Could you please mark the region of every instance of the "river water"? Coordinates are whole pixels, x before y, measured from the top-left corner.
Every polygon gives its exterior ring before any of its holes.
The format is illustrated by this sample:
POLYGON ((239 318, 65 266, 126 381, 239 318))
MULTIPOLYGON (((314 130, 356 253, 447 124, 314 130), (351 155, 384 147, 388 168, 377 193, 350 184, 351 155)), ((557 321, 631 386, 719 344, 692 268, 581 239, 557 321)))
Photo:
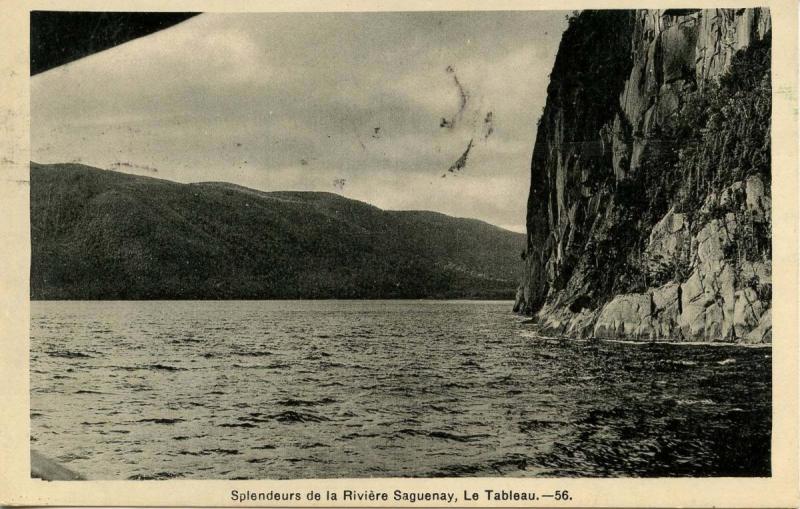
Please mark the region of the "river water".
POLYGON ((581 477, 658 476, 768 476, 770 472, 771 391, 771 348, 683 344, 561 341, 538 337, 535 328, 510 312, 511 302, 435 301, 258 301, 88 302, 33 302, 31 330, 31 447, 91 479, 193 479, 480 476, 577 476, 581 477))

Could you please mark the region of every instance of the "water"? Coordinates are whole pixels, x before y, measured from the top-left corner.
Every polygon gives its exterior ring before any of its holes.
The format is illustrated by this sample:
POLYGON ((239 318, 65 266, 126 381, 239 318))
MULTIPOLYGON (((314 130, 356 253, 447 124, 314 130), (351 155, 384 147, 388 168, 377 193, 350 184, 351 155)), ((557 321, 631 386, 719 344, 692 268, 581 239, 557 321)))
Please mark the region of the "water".
POLYGON ((446 476, 768 476, 770 472, 771 391, 770 386, 771 349, 728 346, 555 341, 538 337, 534 329, 509 312, 509 302, 415 301, 292 301, 238 302, 32 302, 31 353, 31 446, 90 479, 197 479, 446 476))

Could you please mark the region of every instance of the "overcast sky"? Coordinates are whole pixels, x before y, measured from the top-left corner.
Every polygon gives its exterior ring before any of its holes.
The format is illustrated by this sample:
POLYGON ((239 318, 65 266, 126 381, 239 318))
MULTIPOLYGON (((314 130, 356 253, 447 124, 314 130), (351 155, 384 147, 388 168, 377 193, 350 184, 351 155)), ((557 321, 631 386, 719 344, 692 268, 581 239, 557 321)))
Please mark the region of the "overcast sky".
POLYGON ((460 217, 474 217, 515 231, 524 231, 530 167, 536 123, 544 105, 547 84, 560 37, 565 27, 565 12, 501 12, 427 13, 285 14, 204 14, 177 26, 32 77, 32 160, 45 163, 74 161, 100 167, 183 182, 228 181, 263 190, 308 190, 336 192, 387 209, 429 209, 460 217), (450 172, 471 142, 464 167, 450 172))

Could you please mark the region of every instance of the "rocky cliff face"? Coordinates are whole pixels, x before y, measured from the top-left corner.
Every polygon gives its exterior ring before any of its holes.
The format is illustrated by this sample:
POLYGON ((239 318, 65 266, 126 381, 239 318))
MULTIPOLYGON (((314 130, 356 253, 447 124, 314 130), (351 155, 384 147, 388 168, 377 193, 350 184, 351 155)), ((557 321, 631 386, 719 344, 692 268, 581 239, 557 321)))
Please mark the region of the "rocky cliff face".
POLYGON ((770 17, 768 9, 586 11, 573 18, 562 40, 551 77, 546 106, 539 123, 533 156, 527 223, 528 238, 523 279, 514 309, 536 316, 545 329, 565 335, 649 339, 771 341, 771 221, 769 153, 769 91, 770 17))

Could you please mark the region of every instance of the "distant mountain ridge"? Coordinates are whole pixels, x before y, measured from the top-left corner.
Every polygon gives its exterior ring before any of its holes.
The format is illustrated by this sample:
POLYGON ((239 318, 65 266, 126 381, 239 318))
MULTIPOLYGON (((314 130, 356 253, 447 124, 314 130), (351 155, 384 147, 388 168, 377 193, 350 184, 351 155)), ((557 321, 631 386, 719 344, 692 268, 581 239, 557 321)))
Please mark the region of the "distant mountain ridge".
POLYGON ((519 275, 518 254, 525 246, 525 236, 473 219, 463 219, 426 211, 385 211, 366 203, 323 192, 263 192, 228 183, 212 182, 185 184, 72 164, 31 164, 31 299, 220 299, 319 298, 513 298, 519 275))

